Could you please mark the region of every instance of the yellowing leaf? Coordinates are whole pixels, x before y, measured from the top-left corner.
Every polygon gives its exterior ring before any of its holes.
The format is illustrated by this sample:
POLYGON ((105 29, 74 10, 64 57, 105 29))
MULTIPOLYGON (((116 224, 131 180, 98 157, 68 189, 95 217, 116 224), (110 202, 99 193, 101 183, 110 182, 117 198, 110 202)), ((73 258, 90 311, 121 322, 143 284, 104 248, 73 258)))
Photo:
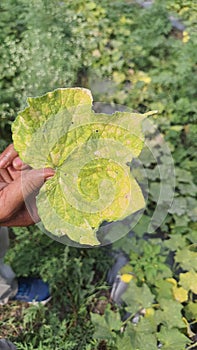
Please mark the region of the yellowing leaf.
POLYGON ((127 20, 125 16, 121 16, 119 20, 121 24, 126 24, 127 22, 127 20))
POLYGON ((185 302, 185 300, 186 302, 188 298, 188 294, 187 289, 186 291, 183 287, 179 287, 173 286, 172 290, 174 298, 181 303, 185 302))
POLYGON ((117 83, 119 84, 123 82, 126 78, 125 74, 121 72, 115 71, 113 73, 113 80, 117 83))
POLYGON ((67 237, 71 240, 80 244, 93 246, 101 244, 96 235, 100 226, 104 222, 111 222, 123 219, 135 212, 143 208, 145 204, 142 192, 138 184, 131 174, 130 169, 127 164, 134 157, 138 157, 143 147, 142 121, 151 113, 139 114, 128 112, 116 112, 111 115, 94 113, 92 109, 92 96, 89 90, 81 88, 66 88, 56 90, 39 97, 28 99, 29 106, 19 114, 12 126, 14 146, 18 152, 21 159, 35 169, 47 167, 51 167, 56 170, 54 177, 45 182, 37 197, 38 213, 46 230, 56 237, 67 237))
POLYGON ((183 36, 182 41, 183 43, 187 43, 190 39, 190 37, 187 31, 183 31, 183 36))
POLYGON ((174 286, 176 287, 177 285, 177 281, 173 278, 167 278, 166 281, 170 283, 174 286))
POLYGON ((145 317, 149 317, 153 316, 155 312, 154 308, 148 308, 146 309, 145 310, 145 317))
POLYGON ((122 275, 121 276, 121 280, 126 283, 128 283, 135 277, 131 274, 126 274, 126 273, 122 275))
POLYGON ((195 333, 193 333, 190 327, 190 325, 185 317, 182 318, 184 323, 185 323, 187 329, 187 333, 190 338, 194 337, 195 335, 195 333))
POLYGON ((180 274, 180 283, 187 291, 191 290, 193 293, 197 294, 197 272, 193 271, 195 270, 190 270, 189 272, 183 273, 180 274))
POLYGON ((151 82, 151 77, 146 74, 146 73, 142 71, 139 71, 135 73, 134 74, 132 77, 132 81, 134 84, 138 82, 138 81, 142 81, 147 84, 150 84, 151 82))
POLYGON ((192 250, 192 246, 187 246, 182 249, 178 250, 175 255, 175 262, 179 263, 182 268, 186 270, 190 270, 192 269, 196 270, 197 269, 197 265, 196 263, 197 259, 197 255, 196 251, 192 250))

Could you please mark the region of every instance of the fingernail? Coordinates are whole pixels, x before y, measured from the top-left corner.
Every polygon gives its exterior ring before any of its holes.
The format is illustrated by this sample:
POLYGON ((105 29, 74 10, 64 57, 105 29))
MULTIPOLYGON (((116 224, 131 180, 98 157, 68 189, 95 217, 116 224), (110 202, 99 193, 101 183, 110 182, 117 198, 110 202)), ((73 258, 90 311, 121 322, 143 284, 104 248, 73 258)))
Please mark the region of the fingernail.
POLYGON ((53 178, 53 176, 50 176, 45 179, 48 180, 49 180, 53 178))

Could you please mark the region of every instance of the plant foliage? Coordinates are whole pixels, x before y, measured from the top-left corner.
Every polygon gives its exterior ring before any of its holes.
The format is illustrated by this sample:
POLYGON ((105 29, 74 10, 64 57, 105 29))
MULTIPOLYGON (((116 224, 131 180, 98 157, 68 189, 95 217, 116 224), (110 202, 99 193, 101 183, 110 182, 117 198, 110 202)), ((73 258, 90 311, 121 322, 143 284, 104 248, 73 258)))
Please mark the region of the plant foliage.
MULTIPOLYGON (((2 150, 11 139, 10 125, 19 111, 25 107, 26 97, 40 95, 60 87, 81 86, 91 89, 95 100, 125 105, 140 113, 150 110, 158 110, 158 117, 152 117, 170 150, 173 158, 176 180, 174 184, 169 181, 173 178, 169 156, 158 147, 158 132, 153 131, 149 138, 155 158, 145 148, 140 157, 147 177, 149 196, 145 213, 130 235, 114 245, 112 249, 126 252, 128 263, 120 275, 131 273, 133 277, 129 282, 122 306, 113 306, 103 283, 105 274, 112 262, 108 251, 99 248, 90 250, 67 248, 50 240, 36 229, 13 229, 12 246, 7 257, 18 275, 41 276, 50 283, 53 298, 49 306, 37 308, 22 306, 21 312, 18 305, 7 305, 0 314, 1 336, 8 337, 17 344, 18 349, 48 350, 48 348, 93 350, 140 349, 195 349, 197 328, 196 287, 196 236, 197 232, 196 189, 196 109, 196 66, 197 56, 196 43, 196 3, 190 0, 155 0, 150 7, 141 6, 139 1, 78 0, 62 2, 38 0, 28 3, 23 0, 2 0, 0 6, 1 15, 0 82, 1 91, 0 102, 0 146, 2 150), (151 221, 157 200, 160 183, 159 170, 162 164, 164 189, 161 198, 161 210, 156 218, 160 225, 151 221), (163 218, 162 213, 169 201, 168 194, 174 190, 175 196, 167 217, 163 218), (150 221, 154 232, 148 232, 150 221), (99 286, 103 291, 98 293, 99 286), (104 337, 99 330, 103 330, 104 337)), ((121 225, 117 234, 121 235, 121 225)))

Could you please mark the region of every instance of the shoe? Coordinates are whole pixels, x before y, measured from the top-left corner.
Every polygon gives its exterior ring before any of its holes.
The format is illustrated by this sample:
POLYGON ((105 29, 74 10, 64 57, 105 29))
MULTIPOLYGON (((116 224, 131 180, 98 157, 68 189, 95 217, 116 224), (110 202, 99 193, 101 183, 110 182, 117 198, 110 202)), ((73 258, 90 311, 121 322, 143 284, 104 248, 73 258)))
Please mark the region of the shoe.
POLYGON ((14 344, 12 343, 8 340, 4 339, 0 339, 0 350, 17 350, 14 344))
POLYGON ((34 278, 30 278, 26 277, 28 278, 19 278, 18 281, 18 289, 17 293, 12 300, 17 300, 22 302, 26 302, 30 304, 35 304, 40 303, 45 304, 51 299, 48 282, 47 284, 40 279, 34 278))

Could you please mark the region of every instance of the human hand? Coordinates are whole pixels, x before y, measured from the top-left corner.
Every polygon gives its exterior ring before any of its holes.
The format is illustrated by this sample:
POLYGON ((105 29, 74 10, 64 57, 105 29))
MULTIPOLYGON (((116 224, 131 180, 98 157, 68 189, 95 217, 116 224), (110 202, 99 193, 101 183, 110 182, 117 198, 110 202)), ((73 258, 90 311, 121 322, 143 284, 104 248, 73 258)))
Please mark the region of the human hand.
POLYGON ((0 156, 0 225, 5 226, 27 226, 35 223, 40 220, 37 212, 36 203, 36 197, 41 187, 46 180, 54 175, 54 170, 50 168, 40 169, 38 170, 32 169, 27 165, 23 163, 14 149, 13 144, 10 144, 3 152, 0 156))

